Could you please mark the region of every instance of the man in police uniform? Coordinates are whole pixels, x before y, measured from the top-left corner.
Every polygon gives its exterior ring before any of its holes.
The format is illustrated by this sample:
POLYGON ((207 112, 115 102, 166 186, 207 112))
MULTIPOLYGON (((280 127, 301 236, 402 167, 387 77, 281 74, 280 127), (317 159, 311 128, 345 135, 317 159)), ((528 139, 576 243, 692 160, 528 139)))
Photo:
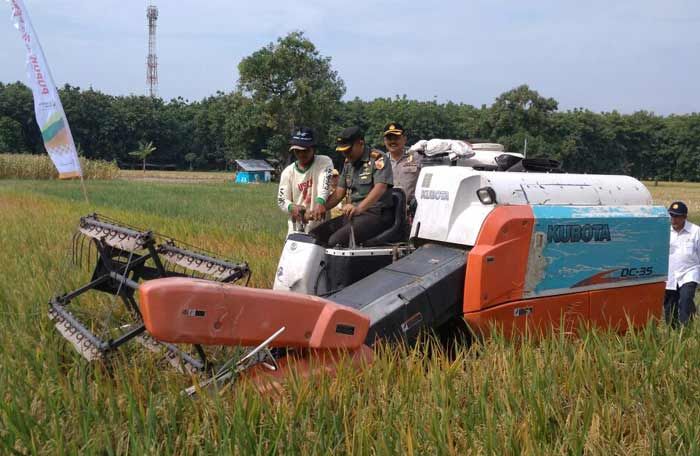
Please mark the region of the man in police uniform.
POLYGON ((664 316, 667 323, 675 327, 680 323, 687 324, 693 319, 696 309, 693 299, 700 277, 700 227, 687 221, 688 207, 682 202, 678 201, 671 204, 668 211, 671 219, 669 263, 664 302, 664 316))
POLYGON ((342 207, 343 215, 322 224, 310 232, 313 236, 331 246, 349 246, 352 225, 356 244, 361 243, 379 234, 392 226, 394 222, 393 200, 390 189, 393 185, 392 171, 385 154, 379 151, 370 149, 365 143, 363 134, 359 127, 348 127, 336 139, 337 145, 336 150, 342 153, 346 159, 337 187, 326 203, 327 210, 334 207, 349 193, 350 202, 342 207))
POLYGON ((407 205, 410 206, 415 197, 415 190, 418 177, 420 172, 422 159, 421 155, 407 149, 405 131, 401 124, 395 122, 391 122, 385 126, 383 135, 386 149, 389 155, 394 181, 394 187, 400 188, 405 192, 407 205))

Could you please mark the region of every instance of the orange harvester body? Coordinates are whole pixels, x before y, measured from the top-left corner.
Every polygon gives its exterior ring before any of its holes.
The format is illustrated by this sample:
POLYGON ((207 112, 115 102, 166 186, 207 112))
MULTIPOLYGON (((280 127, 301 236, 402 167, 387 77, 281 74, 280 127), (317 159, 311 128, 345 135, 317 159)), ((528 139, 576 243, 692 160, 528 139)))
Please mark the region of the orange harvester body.
POLYGON ((656 281, 639 283, 637 276, 621 277, 615 274, 594 274, 590 279, 579 282, 567 290, 558 290, 556 295, 533 296, 534 279, 528 285, 528 274, 533 274, 531 258, 538 246, 532 241, 535 221, 531 207, 527 206, 497 207, 487 218, 473 248, 468 252, 464 296, 464 318, 475 332, 486 335, 493 325, 500 326, 506 336, 526 331, 535 334, 558 328, 563 324, 565 332, 575 332, 580 324, 614 328, 624 332, 630 323, 636 327, 646 324, 650 318, 660 316, 665 286, 664 276, 657 277, 656 281))
POLYGON ((342 355, 347 354, 354 365, 371 362, 372 352, 364 343, 369 326, 369 319, 357 311, 317 297, 270 290, 250 288, 203 280, 176 277, 147 281, 139 289, 141 311, 146 328, 154 338, 163 342, 209 345, 237 345, 251 347, 259 345, 281 328, 285 330, 268 345, 272 347, 296 348, 295 355, 281 361, 278 371, 268 371, 259 367, 247 373, 262 391, 275 386, 276 379, 283 378, 289 365, 295 365, 301 376, 309 376, 320 371, 335 372, 337 362, 342 355))

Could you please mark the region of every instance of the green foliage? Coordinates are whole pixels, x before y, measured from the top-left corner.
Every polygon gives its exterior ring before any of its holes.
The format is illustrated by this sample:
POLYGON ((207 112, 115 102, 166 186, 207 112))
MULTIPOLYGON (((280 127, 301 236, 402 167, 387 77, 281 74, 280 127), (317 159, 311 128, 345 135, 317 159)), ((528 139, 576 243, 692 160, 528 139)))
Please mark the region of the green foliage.
POLYGON ((24 145, 24 143, 21 135, 22 131, 22 127, 20 123, 9 117, 5 116, 0 116, 0 151, 11 152, 19 152, 24 145))
POLYGON ((189 169, 192 170, 194 161, 197 159, 197 154, 190 152, 185 155, 185 159, 187 163, 188 162, 190 166, 189 169))
POLYGON ((286 141, 290 132, 295 126, 302 125, 314 126, 320 136, 325 136, 330 127, 330 120, 345 92, 345 85, 336 71, 332 69, 330 57, 322 57, 313 43, 306 38, 302 32, 297 31, 278 39, 276 43, 271 43, 242 60, 238 66, 240 77, 238 85, 243 92, 250 95, 259 109, 258 115, 269 132, 267 148, 280 157, 286 156, 286 141))
MULTIPOLYGON (((171 169, 230 170, 236 158, 269 158, 284 164, 288 157, 288 136, 294 125, 305 124, 315 128, 320 139, 319 151, 333 157, 338 167, 343 159, 334 152, 335 135, 344 127, 357 124, 364 129, 368 143, 383 148, 382 129, 389 121, 401 122, 407 129, 409 143, 430 138, 480 139, 503 143, 511 151, 522 151, 527 140, 528 156, 547 156, 560 159, 568 172, 627 174, 646 179, 700 181, 700 114, 660 116, 644 111, 626 114, 616 112, 596 113, 583 109, 559 112, 557 100, 542 95, 524 84, 498 96, 490 106, 475 107, 470 104, 413 100, 404 95, 393 95, 366 101, 357 98, 344 102, 345 85, 327 56, 323 56, 303 33, 297 31, 280 38, 241 60, 239 67, 240 78, 235 91, 217 93, 199 101, 192 102, 179 98, 168 101, 144 96, 110 96, 95 90, 65 85, 59 91, 75 140, 87 158, 115 161, 123 168, 132 166, 133 159, 129 152, 139 147, 139 141, 152 141, 158 145, 158 153, 149 163, 171 169)), ((31 91, 19 82, 9 84, 0 83, 0 152, 43 153, 44 149, 34 115, 31 91)))
POLYGON ((151 141, 147 142, 143 141, 139 141, 138 149, 129 153, 129 155, 134 156, 143 161, 143 171, 145 174, 146 168, 146 161, 149 156, 157 149, 151 141))
MULTIPOLYGON (((18 152, 40 153, 43 152, 43 147, 41 134, 35 120, 33 99, 31 90, 19 81, 11 84, 4 84, 0 83, 0 117, 8 117, 18 122, 21 126, 21 132, 23 141, 20 147, 15 150, 18 152)), ((17 128, 14 125, 10 128, 17 128)))

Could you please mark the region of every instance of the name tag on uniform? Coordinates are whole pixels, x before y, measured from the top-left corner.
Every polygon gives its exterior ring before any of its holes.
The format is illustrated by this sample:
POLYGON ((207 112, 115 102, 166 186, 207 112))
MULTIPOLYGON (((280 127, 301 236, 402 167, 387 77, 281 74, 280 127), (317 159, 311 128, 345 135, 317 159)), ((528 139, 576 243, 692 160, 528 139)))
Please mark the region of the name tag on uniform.
POLYGON ((359 175, 358 176, 359 180, 363 183, 366 183, 371 177, 371 168, 369 164, 365 163, 359 175))

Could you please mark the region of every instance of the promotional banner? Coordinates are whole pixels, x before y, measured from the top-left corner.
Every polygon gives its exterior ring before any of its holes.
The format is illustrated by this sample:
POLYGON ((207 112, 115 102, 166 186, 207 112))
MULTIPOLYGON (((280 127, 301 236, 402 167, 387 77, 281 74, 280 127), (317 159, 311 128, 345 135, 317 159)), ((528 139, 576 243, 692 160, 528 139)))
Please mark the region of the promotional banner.
POLYGON ((25 6, 23 0, 8 0, 12 9, 11 18, 15 26, 19 31, 27 52, 27 73, 28 83, 33 93, 36 120, 41 132, 46 149, 57 169, 61 178, 83 177, 77 153, 67 120, 48 66, 38 39, 25 6))

